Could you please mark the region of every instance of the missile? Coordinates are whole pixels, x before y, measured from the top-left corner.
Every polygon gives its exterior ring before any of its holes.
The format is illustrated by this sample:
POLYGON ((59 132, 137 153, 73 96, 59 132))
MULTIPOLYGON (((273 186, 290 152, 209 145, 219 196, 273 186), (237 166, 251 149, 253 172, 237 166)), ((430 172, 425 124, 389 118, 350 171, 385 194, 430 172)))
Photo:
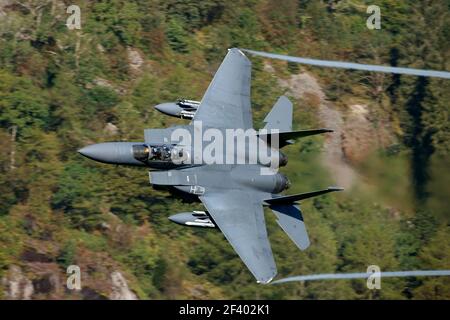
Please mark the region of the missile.
POLYGON ((180 99, 176 102, 184 108, 191 108, 196 110, 200 104, 202 102, 198 101, 185 99, 180 99))
MULTIPOLYGON (((104 163, 139 166, 145 166, 145 163, 141 160, 140 162, 137 152, 141 151, 141 146, 145 146, 143 142, 109 142, 105 143, 100 143, 87 146, 82 148, 77 151, 84 156, 93 160, 104 163)), ((139 152, 139 157, 141 154, 139 152)))
POLYGON ((194 116, 197 109, 201 102, 192 100, 181 99, 176 102, 171 102, 159 104, 155 106, 155 109, 166 115, 183 119, 193 119, 194 116))
POLYGON ((183 110, 178 104, 171 102, 167 103, 164 103, 156 105, 155 108, 157 110, 164 114, 175 117, 180 117, 181 113, 183 110))
POLYGON ((176 214, 169 217, 169 220, 175 223, 186 226, 201 227, 214 228, 216 227, 207 214, 203 211, 195 211, 191 212, 185 212, 176 214))

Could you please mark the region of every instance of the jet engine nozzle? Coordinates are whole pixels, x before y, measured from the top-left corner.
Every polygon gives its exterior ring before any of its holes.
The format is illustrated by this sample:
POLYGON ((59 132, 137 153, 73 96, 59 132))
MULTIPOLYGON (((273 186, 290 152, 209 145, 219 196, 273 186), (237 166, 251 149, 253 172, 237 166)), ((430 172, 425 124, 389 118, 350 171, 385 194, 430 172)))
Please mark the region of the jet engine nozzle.
POLYGON ((288 158, 284 153, 280 152, 279 152, 279 166, 281 167, 286 166, 288 162, 288 158))
POLYGON ((289 188, 291 184, 290 180, 283 174, 281 173, 277 173, 276 176, 276 182, 275 187, 273 191, 274 193, 278 193, 289 188))

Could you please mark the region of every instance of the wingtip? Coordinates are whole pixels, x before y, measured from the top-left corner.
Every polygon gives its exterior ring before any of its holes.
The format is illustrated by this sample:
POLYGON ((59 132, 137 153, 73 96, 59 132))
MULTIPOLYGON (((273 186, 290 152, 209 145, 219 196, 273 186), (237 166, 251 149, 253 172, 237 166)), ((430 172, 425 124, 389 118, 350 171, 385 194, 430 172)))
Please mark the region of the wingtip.
POLYGON ((344 189, 345 188, 335 186, 331 186, 327 188, 328 190, 333 191, 343 191, 344 189))
POLYGON ((240 54, 246 58, 247 58, 247 57, 241 49, 234 47, 232 48, 228 48, 228 52, 235 52, 240 54))
POLYGON ((257 280, 256 282, 259 284, 270 284, 273 279, 275 276, 275 275, 266 280, 257 280))

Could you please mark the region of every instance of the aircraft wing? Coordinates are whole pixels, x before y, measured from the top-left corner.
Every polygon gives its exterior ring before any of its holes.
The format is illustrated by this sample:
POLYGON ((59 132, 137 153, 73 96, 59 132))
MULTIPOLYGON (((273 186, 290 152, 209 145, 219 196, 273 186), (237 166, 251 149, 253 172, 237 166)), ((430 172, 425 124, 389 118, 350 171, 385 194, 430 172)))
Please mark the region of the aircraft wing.
POLYGON ((254 197, 251 192, 240 190, 234 190, 225 192, 209 193, 199 197, 212 218, 244 263, 260 283, 269 283, 277 273, 277 271, 270 244, 268 239, 262 203, 254 197))
POLYGON ((201 102, 195 115, 192 121, 202 121, 204 126, 208 126, 220 128, 240 128, 244 129, 253 128, 250 99, 251 71, 251 61, 238 49, 234 48, 229 50, 203 97, 201 102))

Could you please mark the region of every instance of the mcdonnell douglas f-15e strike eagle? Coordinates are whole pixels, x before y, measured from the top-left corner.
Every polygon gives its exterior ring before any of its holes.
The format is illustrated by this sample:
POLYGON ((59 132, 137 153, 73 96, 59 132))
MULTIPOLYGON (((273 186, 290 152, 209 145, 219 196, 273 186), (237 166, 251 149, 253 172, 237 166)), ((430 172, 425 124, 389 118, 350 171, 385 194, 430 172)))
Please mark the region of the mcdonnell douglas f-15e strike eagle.
POLYGON ((110 142, 91 145, 80 149, 79 153, 94 160, 105 163, 148 167, 151 185, 156 189, 163 188, 183 194, 203 203, 206 210, 181 213, 170 216, 170 220, 182 225, 219 228, 259 283, 268 283, 273 279, 277 271, 267 234, 263 208, 268 206, 276 215, 278 224, 301 250, 305 250, 310 243, 298 202, 304 199, 343 189, 334 187, 307 193, 283 196, 279 194, 288 188, 289 180, 276 169, 287 164, 287 158, 279 149, 292 143, 294 139, 333 131, 329 129, 321 129, 292 131, 292 103, 284 96, 280 97, 265 119, 266 126, 258 132, 253 129, 250 97, 251 63, 243 52, 270 58, 318 66, 444 78, 449 80, 450 72, 371 65, 300 58, 243 49, 234 48, 229 50, 201 101, 185 100, 157 105, 156 109, 167 115, 192 120, 189 125, 175 126, 164 129, 145 129, 143 142, 110 142), (197 143, 199 135, 201 140, 213 141, 214 147, 197 143), (229 130, 234 130, 234 135, 225 142, 222 137, 228 137, 229 130), (214 160, 202 156, 207 149, 214 160), (269 162, 265 156, 261 149, 270 152, 269 162), (245 137, 243 144, 239 145, 238 139, 245 137), (255 157, 250 156, 257 149, 255 157))
MULTIPOLYGON (((174 141, 173 137, 176 130, 184 130, 195 135, 198 128, 195 123, 201 123, 203 130, 214 129, 225 137, 228 129, 253 129, 250 95, 251 77, 251 63, 241 50, 234 48, 229 50, 208 88, 201 102, 185 100, 157 105, 156 109, 168 115, 193 120, 189 125, 171 127, 164 129, 145 129, 145 142, 108 142, 91 145, 80 149, 79 153, 89 158, 100 162, 113 164, 143 166, 151 168, 149 174, 152 187, 174 189, 190 195, 203 203, 205 210, 181 213, 168 217, 171 221, 187 226, 210 227, 218 227, 259 283, 268 283, 278 273, 267 234, 263 207, 268 206, 274 213, 280 226, 301 250, 306 249, 310 243, 298 201, 341 189, 331 187, 323 190, 307 193, 285 196, 278 194, 289 187, 289 179, 272 168, 272 174, 262 174, 263 167, 267 169, 268 165, 258 159, 253 163, 239 161, 208 163, 204 161, 192 161, 196 151, 194 145, 184 142, 174 141)), ((278 157, 278 166, 286 166, 287 158, 279 149, 291 143, 292 139, 333 131, 328 129, 292 131, 292 103, 282 95, 266 118, 265 133, 255 133, 253 143, 267 146, 271 153, 278 157)), ((247 139, 244 148, 237 148, 231 159, 236 160, 243 157, 248 160, 251 139, 247 139)), ((222 148, 217 148, 215 156, 220 152, 225 153, 222 148)), ((235 136, 233 142, 240 138, 235 136)))

